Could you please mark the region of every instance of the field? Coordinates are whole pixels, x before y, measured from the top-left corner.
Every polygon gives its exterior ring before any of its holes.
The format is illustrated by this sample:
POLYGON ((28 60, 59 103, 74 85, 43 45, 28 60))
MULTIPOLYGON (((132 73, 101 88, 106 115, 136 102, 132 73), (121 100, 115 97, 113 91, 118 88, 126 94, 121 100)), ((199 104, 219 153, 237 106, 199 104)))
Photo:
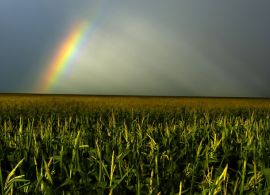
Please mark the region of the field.
POLYGON ((0 184, 1 194, 266 194, 270 193, 270 99, 197 98, 147 97, 113 97, 81 96, 1 95, 0 100, 0 184))

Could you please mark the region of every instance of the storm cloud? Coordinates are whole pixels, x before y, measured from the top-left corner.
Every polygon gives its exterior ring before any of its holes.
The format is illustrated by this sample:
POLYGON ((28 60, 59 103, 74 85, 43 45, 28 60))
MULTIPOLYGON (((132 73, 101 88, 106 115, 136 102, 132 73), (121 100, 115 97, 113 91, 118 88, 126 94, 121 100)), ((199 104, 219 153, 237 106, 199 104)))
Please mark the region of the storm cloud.
POLYGON ((269 83, 270 61, 270 48, 269 1, 222 1, 206 0, 202 1, 188 0, 123 1, 119 0, 114 1, 104 0, 89 1, 83 0, 37 1, 33 0, 23 1, 0 1, 0 92, 37 93, 41 92, 36 84, 45 73, 52 58, 73 24, 81 20, 87 21, 90 33, 83 40, 83 47, 79 48, 75 57, 59 75, 53 88, 44 93, 59 93, 113 95, 207 96, 227 96, 270 97, 269 83))

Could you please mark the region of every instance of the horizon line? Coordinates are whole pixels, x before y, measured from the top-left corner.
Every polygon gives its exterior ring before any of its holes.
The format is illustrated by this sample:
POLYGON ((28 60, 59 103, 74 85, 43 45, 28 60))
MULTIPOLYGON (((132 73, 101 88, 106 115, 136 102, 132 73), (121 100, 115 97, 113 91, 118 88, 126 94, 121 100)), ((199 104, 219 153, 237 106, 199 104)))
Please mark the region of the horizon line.
POLYGON ((241 96, 180 96, 174 95, 176 96, 164 95, 120 95, 108 94, 104 95, 98 94, 78 94, 58 93, 15 93, 17 92, 1 93, 0 91, 0 96, 6 96, 10 95, 17 96, 65 96, 69 97, 73 96, 92 97, 124 97, 129 98, 133 97, 142 98, 190 98, 190 99, 194 98, 198 98, 221 99, 263 99, 270 100, 270 97, 261 97, 241 96))

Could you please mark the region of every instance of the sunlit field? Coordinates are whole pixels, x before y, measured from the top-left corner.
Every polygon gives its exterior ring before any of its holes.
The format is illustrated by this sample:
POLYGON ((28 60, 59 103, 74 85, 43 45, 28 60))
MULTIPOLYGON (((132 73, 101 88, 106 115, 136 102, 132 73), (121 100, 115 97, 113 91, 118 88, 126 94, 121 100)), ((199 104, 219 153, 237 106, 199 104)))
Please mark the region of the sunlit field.
POLYGON ((0 101, 0 176, 1 194, 265 194, 270 193, 270 99, 210 98, 141 97, 96 96, 2 95, 0 101))

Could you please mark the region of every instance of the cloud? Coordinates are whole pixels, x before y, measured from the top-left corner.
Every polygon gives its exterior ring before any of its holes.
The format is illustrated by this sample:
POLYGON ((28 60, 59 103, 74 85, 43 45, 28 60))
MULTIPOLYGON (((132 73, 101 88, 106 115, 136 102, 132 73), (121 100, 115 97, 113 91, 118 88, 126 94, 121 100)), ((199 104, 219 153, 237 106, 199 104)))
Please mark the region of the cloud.
MULTIPOLYGON (((218 96, 269 96, 268 87, 269 80, 268 75, 270 58, 266 56, 269 49, 269 39, 267 39, 270 29, 266 24, 269 13, 265 3, 251 3, 230 2, 215 3, 211 1, 198 2, 194 1, 166 1, 158 0, 154 3, 143 1, 98 0, 92 1, 85 0, 75 1, 71 0, 54 2, 29 0, 29 3, 21 2, 13 3, 4 1, 0 3, 0 26, 2 26, 0 34, 1 83, 10 83, 11 89, 28 91, 47 67, 59 44, 68 31, 71 25, 79 20, 87 20, 91 26, 91 33, 75 59, 61 75, 58 79, 53 92, 58 93, 116 94, 153 95, 195 95, 218 96), (16 71, 10 71, 10 67, 16 71)), ((0 89, 4 89, 2 84, 0 89)))
MULTIPOLYGON (((118 17, 113 17, 109 20, 96 27, 93 34, 89 38, 87 46, 71 66, 72 71, 60 78, 60 82, 66 83, 66 87, 61 88, 69 91, 76 90, 76 92, 98 94, 123 94, 166 95, 214 95, 218 94, 225 95, 232 95, 239 90, 239 85, 227 75, 223 74, 216 62, 209 60, 187 42, 184 36, 180 34, 176 36, 169 29, 165 29, 154 23, 149 23, 145 18, 124 16, 122 15, 118 17)), ((246 89, 241 89, 244 94, 246 89)), ((60 88, 55 90, 61 90, 60 88)))

